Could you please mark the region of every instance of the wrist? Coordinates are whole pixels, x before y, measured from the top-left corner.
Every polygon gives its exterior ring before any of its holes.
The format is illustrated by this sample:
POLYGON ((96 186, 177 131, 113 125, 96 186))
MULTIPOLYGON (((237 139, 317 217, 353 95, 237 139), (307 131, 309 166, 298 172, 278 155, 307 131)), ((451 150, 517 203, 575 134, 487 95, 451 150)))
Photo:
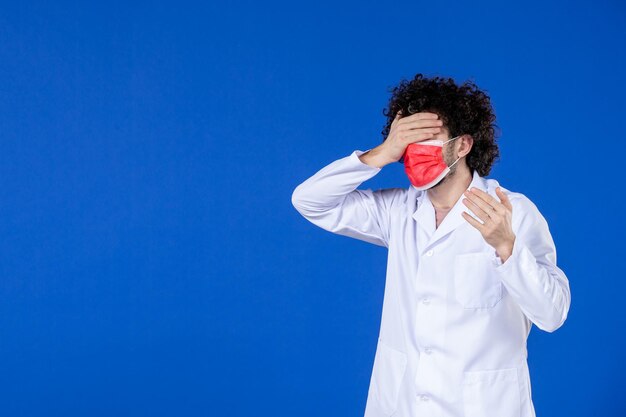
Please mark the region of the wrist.
POLYGON ((377 168, 381 168, 387 165, 392 162, 387 156, 383 148, 382 150, 380 145, 372 149, 367 152, 360 155, 359 157, 362 162, 366 164, 377 168))
POLYGON ((501 259, 503 263, 504 262, 512 255, 514 246, 514 238, 511 242, 507 242, 507 243, 495 249, 497 254, 501 259))

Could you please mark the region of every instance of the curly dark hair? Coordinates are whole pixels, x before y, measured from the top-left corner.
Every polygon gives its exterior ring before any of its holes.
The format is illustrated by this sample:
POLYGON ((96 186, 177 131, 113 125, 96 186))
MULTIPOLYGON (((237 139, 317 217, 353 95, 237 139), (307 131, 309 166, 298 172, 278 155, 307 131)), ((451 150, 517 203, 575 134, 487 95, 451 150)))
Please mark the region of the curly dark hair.
MULTIPOLYGON (((493 164, 500 156, 495 134, 495 129, 499 129, 495 123, 495 115, 492 108, 489 96, 478 88, 472 81, 467 81, 460 86, 456 84, 452 78, 433 77, 427 78, 419 73, 410 81, 404 79, 395 87, 390 90, 392 95, 388 104, 388 108, 383 110, 383 115, 387 116, 387 124, 381 132, 383 136, 383 142, 388 136, 393 119, 398 111, 402 110, 402 118, 414 113, 426 111, 438 114, 444 125, 448 130, 451 138, 464 134, 470 134, 473 139, 473 146, 466 159, 468 165, 471 171, 477 170, 480 176, 488 175, 493 164)), ((403 157, 398 162, 403 163, 403 157)))

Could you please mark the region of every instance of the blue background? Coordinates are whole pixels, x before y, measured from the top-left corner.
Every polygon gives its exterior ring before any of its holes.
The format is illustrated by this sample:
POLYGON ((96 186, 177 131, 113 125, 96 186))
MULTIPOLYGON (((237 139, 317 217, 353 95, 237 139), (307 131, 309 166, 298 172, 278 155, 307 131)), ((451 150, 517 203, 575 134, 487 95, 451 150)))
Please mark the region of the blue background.
MULTIPOLYGON (((533 327, 528 343, 535 406, 539 416, 618 416, 626 413, 623 391, 625 336, 623 252, 624 221, 623 206, 626 12, 622 2, 422 2, 114 2, 3 2, 0 10, 0 414, 4 416, 362 416, 380 322, 387 249, 323 231, 302 218, 291 204, 291 193, 298 184, 331 161, 380 144, 389 88, 418 72, 474 81, 491 96, 498 119, 502 157, 489 176, 532 199, 547 219, 557 247, 558 263, 571 280, 572 304, 567 322, 552 335, 533 327)), ((367 188, 410 186, 400 164, 392 164, 361 186, 367 188)))

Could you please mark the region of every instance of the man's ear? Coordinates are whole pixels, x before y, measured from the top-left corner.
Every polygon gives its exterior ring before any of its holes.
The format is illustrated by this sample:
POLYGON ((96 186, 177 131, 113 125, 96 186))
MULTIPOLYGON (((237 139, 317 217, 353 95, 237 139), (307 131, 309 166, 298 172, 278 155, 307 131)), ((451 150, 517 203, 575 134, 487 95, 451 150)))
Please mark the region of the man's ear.
POLYGON ((463 157, 470 153, 471 150, 473 146, 473 138, 470 134, 465 134, 459 138, 461 143, 459 150, 458 158, 459 157, 463 157))

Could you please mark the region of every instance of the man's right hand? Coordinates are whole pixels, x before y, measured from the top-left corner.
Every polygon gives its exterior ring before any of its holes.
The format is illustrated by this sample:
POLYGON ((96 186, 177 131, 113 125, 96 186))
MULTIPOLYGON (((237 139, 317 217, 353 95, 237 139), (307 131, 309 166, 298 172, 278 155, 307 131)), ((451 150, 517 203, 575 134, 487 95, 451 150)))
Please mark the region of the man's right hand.
POLYGON ((381 168, 389 163, 396 162, 401 158, 410 143, 431 139, 442 130, 443 121, 439 119, 437 114, 426 112, 419 112, 403 118, 399 110, 391 124, 389 135, 385 141, 375 148, 359 156, 360 160, 369 165, 381 168))

